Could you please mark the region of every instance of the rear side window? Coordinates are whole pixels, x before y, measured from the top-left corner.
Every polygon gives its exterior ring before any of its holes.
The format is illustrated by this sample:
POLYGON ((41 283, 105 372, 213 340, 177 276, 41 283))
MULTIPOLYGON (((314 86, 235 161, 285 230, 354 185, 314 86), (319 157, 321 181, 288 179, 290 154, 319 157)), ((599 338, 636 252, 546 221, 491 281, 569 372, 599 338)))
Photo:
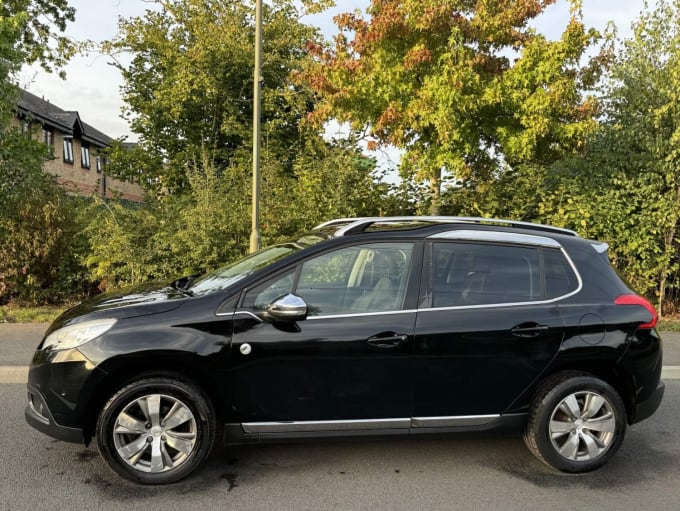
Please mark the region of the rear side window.
POLYGON ((563 296, 574 291, 578 288, 578 280, 573 269, 562 252, 559 250, 551 250, 547 249, 543 251, 545 273, 546 295, 547 300, 563 296))
POLYGON ((538 301, 543 299, 541 282, 539 249, 531 247, 505 246, 485 244, 440 242, 433 245, 433 286, 432 307, 445 307, 482 305, 538 301))

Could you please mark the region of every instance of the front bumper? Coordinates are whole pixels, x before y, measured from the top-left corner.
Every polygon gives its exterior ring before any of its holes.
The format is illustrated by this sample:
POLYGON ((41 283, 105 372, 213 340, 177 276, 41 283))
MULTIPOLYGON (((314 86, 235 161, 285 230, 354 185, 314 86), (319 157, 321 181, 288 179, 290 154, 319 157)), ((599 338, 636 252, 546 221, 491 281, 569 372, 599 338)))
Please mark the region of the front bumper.
POLYGON ((80 443, 84 443, 84 437, 82 429, 63 426, 57 423, 44 398, 39 390, 29 384, 27 388, 28 394, 28 403, 25 410, 25 417, 30 426, 54 438, 69 442, 80 443))
POLYGON ((644 420, 651 416, 659 407, 665 391, 665 384, 660 380, 658 385, 654 392, 645 400, 637 403, 636 405, 633 419, 631 423, 636 423, 644 420))

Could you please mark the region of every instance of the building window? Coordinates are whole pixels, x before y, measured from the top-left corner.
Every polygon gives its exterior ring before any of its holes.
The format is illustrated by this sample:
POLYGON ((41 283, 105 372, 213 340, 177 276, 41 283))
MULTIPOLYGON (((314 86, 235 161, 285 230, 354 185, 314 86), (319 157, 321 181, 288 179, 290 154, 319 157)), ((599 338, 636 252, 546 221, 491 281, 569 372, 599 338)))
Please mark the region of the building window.
POLYGON ((53 129, 47 126, 43 126, 42 133, 42 140, 45 145, 49 147, 52 147, 54 142, 53 129))
POLYGON ((89 169, 90 167, 90 157, 89 146, 83 145, 81 148, 81 167, 89 169))
POLYGON ((96 169, 97 173, 101 173, 103 169, 103 159, 101 156, 97 156, 96 159, 96 169))
POLYGON ((69 163, 73 163, 73 138, 64 138, 63 143, 63 161, 69 163))

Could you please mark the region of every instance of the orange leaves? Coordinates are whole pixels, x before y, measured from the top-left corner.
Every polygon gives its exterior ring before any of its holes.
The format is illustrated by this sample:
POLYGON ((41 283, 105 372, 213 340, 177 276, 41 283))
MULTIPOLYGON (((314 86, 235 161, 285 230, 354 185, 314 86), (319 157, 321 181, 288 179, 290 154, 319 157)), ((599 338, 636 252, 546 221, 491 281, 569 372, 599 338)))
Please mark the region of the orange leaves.
POLYGON ((401 115, 394 105, 390 104, 385 110, 378 118, 376 124, 376 128, 379 132, 383 130, 388 126, 393 124, 400 119, 401 119, 401 115))
POLYGON ((421 44, 419 44, 408 50, 403 60, 404 68, 407 70, 413 69, 420 64, 428 62, 432 59, 432 55, 431 51, 421 44))

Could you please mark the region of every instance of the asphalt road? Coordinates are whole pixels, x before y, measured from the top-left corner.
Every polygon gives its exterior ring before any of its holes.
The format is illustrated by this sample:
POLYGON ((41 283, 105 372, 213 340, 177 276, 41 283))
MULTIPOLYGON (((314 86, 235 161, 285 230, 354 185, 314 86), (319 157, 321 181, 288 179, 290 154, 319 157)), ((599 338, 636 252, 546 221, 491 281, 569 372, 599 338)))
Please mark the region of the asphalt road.
MULTIPOLYGON (((0 511, 71 509, 104 511, 117 509, 172 510, 176 509, 319 510, 333 509, 400 510, 458 509, 491 510, 625 510, 629 509, 680 510, 680 423, 677 411, 680 405, 680 380, 668 380, 665 400, 654 417, 629 429, 621 450, 608 465, 593 473, 576 476, 559 474, 531 457, 519 437, 492 435, 461 435, 433 438, 413 438, 248 446, 221 450, 213 455, 205 468, 188 479, 170 487, 141 487, 129 484, 110 473, 94 449, 56 441, 33 430, 24 422, 25 388, 23 384, 0 384, 0 408, 4 417, 0 439, 0 511)), ((25 365, 45 326, 0 326, 0 365, 25 365)), ((666 335, 667 365, 680 363, 680 335, 666 335)))

